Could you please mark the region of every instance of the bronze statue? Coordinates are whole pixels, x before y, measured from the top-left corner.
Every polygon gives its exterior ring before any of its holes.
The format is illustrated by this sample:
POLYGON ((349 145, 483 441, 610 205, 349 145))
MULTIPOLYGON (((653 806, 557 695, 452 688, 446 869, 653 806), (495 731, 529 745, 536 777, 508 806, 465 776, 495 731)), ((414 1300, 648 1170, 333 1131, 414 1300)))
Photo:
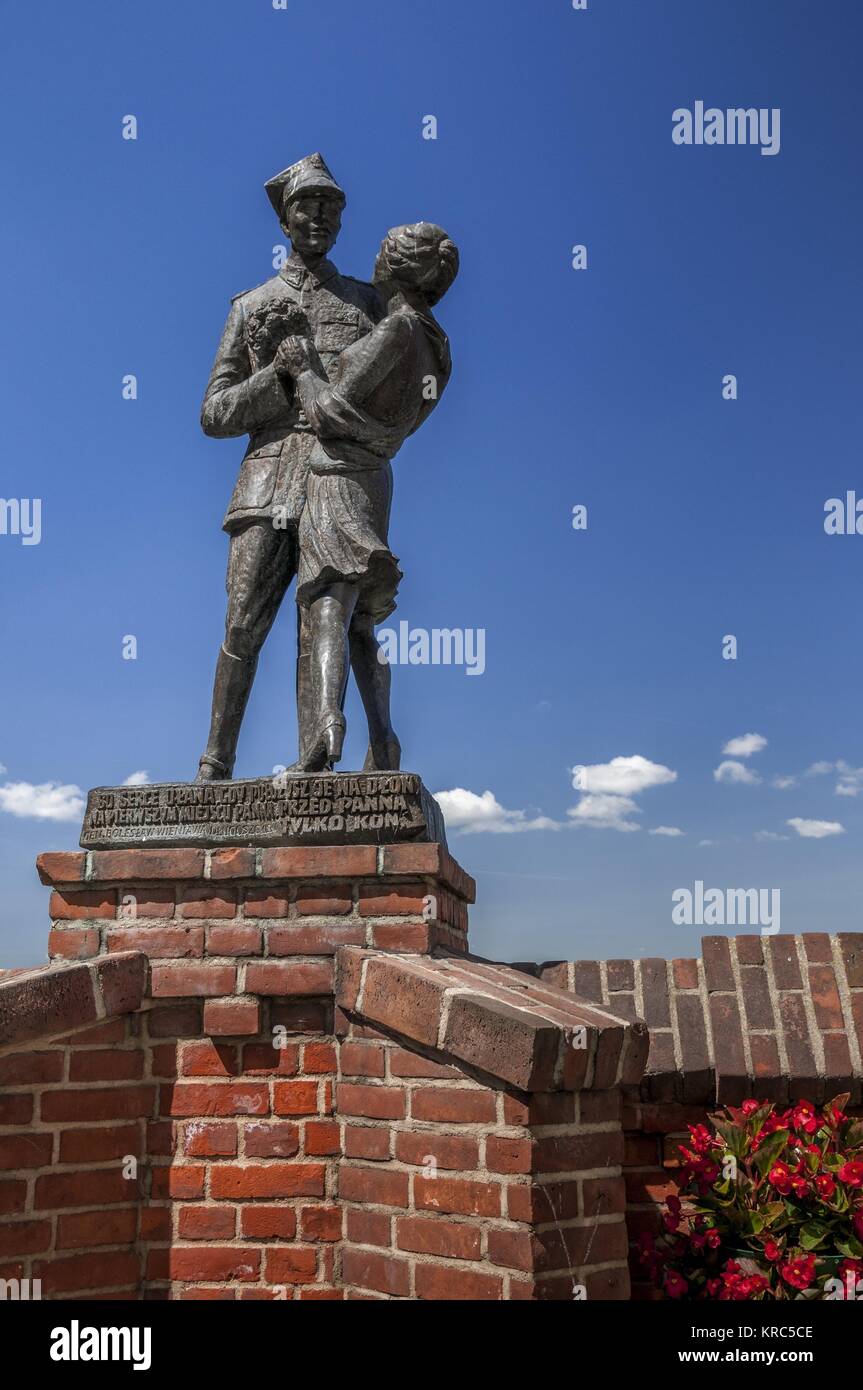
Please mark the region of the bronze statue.
POLYGON ((199 764, 198 781, 231 778, 240 728, 262 646, 293 577, 298 573, 297 708, 300 758, 288 771, 320 771, 340 760, 345 730, 343 704, 350 666, 354 670, 369 724, 369 749, 363 770, 398 770, 401 750, 389 719, 390 674, 374 636, 374 625, 393 611, 400 572, 387 540, 392 484, 391 458, 435 407, 451 371, 448 340, 429 310, 453 282, 459 265, 457 248, 441 229, 425 222, 392 230, 380 248, 373 285, 340 275, 327 257, 339 231, 346 198, 318 153, 271 178, 265 187, 293 250, 278 276, 234 299, 202 405, 202 428, 215 438, 249 433, 250 441, 223 525, 230 537, 226 630, 216 667, 209 741, 199 764))
MULTIPOLYGON (((326 369, 334 364, 340 352, 369 332, 382 313, 375 290, 368 284, 341 275, 328 257, 339 232, 346 197, 318 153, 277 174, 264 186, 293 250, 284 267, 266 283, 234 298, 205 394, 201 416, 203 431, 214 438, 250 434, 250 440, 223 525, 230 537, 225 638, 217 660, 209 740, 199 765, 198 780, 231 778, 239 733, 261 649, 298 565, 297 526, 305 498, 305 482, 315 438, 299 404, 281 352, 281 339, 304 325, 326 369)), ((302 627, 298 634, 297 699, 301 752, 304 746, 303 713, 308 707, 308 659, 302 627)))

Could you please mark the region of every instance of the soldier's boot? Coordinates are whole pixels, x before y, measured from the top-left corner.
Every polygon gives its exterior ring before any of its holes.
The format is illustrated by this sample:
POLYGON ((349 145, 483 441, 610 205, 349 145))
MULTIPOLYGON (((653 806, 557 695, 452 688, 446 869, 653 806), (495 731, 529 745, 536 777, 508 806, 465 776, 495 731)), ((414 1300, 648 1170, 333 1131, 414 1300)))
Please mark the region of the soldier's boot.
POLYGON ((210 731, 206 749, 200 760, 196 781, 226 780, 232 777, 240 729, 251 689, 257 664, 257 655, 230 653, 223 643, 218 656, 214 685, 210 731))
POLYGON ((390 721, 390 696, 391 676, 388 662, 379 660, 380 647, 374 634, 374 624, 368 615, 356 615, 349 631, 351 664, 361 696, 369 728, 369 745, 362 771, 398 771, 401 764, 401 746, 390 721))

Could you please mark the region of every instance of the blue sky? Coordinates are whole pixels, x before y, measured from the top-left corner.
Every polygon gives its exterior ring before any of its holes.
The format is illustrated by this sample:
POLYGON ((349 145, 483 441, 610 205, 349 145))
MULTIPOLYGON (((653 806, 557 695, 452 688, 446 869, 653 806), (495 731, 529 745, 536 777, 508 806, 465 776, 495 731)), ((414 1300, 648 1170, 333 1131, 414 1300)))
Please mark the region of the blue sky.
MULTIPOLYGON (((515 959, 695 953, 701 928, 672 925, 672 891, 694 884, 781 889, 783 931, 858 929, 863 898, 859 603, 863 537, 825 535, 824 502, 861 491, 860 52, 863 12, 855 0, 724 0, 591 0, 583 13, 564 0, 374 0, 209 1, 206 5, 94 0, 85 9, 53 0, 7 12, 3 112, 2 496, 42 499, 41 543, 0 534, 3 676, 0 692, 0 959, 9 966, 44 958, 48 902, 32 867, 38 851, 75 846, 81 820, 38 818, 34 810, 74 804, 74 792, 146 771, 152 781, 192 777, 206 735, 212 671, 223 623, 226 538, 219 528, 244 442, 206 440, 198 426, 199 404, 231 296, 268 278, 280 233, 262 187, 267 176, 319 148, 349 194, 335 261, 344 272, 366 277, 386 228, 422 218, 442 223, 461 246, 462 274, 438 313, 453 340, 454 378, 440 410, 398 457, 391 541, 405 572, 397 617, 416 627, 485 629, 486 671, 414 665, 394 669, 394 714, 409 767, 433 790, 492 795, 491 829, 479 831, 472 797, 449 798, 451 849, 479 883, 471 940, 478 952, 515 959), (673 144, 672 111, 706 105, 781 109, 781 152, 673 144), (138 376, 138 400, 121 399, 124 374, 138 376), (757 738, 736 758, 722 749, 747 733, 757 738), (588 246, 588 269, 572 269, 572 245, 588 246), (139 120, 137 141, 120 138, 125 114, 139 120), (587 530, 572 529, 574 505, 588 506, 587 530), (726 374, 738 376, 738 400, 722 399, 726 374), (724 635, 737 636, 738 659, 722 659, 724 635), (124 636, 137 637, 138 660, 122 660, 124 636), (438 117, 438 139, 421 138, 426 115, 438 117)), ((293 757, 293 602, 288 599, 265 649, 236 773, 256 776, 293 757)), ((362 762, 362 719, 352 696, 345 768, 362 762)))

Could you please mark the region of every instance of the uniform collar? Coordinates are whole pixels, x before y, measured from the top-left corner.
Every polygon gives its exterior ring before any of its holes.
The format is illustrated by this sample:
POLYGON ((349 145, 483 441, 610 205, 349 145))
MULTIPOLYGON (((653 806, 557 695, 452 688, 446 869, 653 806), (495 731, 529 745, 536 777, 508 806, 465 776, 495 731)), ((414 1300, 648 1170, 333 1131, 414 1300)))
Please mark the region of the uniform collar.
POLYGON ((308 280, 317 287, 324 285, 338 274, 337 268, 328 258, 324 258, 314 270, 307 269, 296 253, 292 253, 278 274, 293 288, 298 289, 308 280))

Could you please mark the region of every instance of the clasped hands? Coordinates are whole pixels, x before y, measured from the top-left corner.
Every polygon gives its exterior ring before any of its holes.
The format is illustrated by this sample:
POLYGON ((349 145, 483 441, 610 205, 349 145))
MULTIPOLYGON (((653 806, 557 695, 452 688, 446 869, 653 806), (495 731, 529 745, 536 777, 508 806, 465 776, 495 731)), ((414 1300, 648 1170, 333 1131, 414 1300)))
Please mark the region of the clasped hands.
POLYGON ((323 367, 315 346, 308 338, 297 335, 291 335, 282 340, 276 351, 273 365, 278 373, 295 381, 305 372, 311 371, 323 377, 325 376, 323 367))

